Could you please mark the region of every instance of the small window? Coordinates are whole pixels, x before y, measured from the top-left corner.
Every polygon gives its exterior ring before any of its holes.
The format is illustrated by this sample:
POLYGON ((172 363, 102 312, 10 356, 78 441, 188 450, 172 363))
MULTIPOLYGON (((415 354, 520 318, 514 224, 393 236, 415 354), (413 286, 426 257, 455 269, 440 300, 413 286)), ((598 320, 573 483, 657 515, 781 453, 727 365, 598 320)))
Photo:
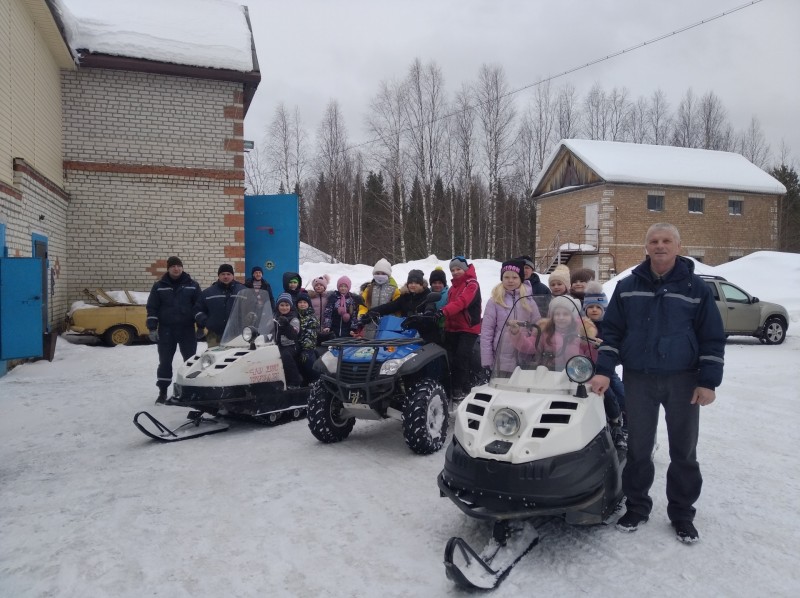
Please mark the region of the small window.
POLYGON ((716 302, 720 300, 718 291, 716 286, 717 285, 710 281, 706 281, 707 286, 709 287, 716 302))
POLYGON ((688 211, 691 213, 704 213, 704 197, 690 196, 688 199, 688 211))
POLYGON ((728 211, 729 215, 743 215, 743 200, 740 198, 729 198, 728 205, 728 211))
POLYGON ((664 211, 664 192, 659 192, 649 191, 647 197, 647 209, 650 211, 664 211))

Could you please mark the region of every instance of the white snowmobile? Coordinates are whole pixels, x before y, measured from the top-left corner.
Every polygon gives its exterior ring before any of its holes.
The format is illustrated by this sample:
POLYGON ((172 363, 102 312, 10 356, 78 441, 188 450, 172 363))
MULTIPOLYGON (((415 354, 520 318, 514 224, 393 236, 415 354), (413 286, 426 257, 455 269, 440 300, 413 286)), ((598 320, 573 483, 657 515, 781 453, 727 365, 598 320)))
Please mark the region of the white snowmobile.
POLYGON ((309 391, 309 387, 291 388, 287 387, 279 350, 274 341, 275 323, 267 292, 248 288, 239 293, 219 345, 190 358, 179 368, 173 388, 173 394, 164 404, 191 408, 188 421, 176 429, 170 429, 146 412, 137 413, 133 421, 141 431, 151 437, 164 441, 182 440, 225 430, 229 425, 218 420, 215 416, 245 417, 269 424, 300 419, 305 416, 309 391))
POLYGON ((446 452, 444 468, 438 477, 440 491, 468 515, 493 524, 492 538, 480 555, 461 538, 450 538, 445 551, 446 576, 463 587, 489 589, 497 586, 517 561, 538 543, 537 525, 545 518, 560 517, 572 525, 602 524, 618 509, 622 501, 621 474, 626 452, 616 450, 609 433, 602 397, 587 391, 585 384, 594 375, 594 344, 589 338, 576 301, 566 297, 553 297, 544 319, 539 319, 539 306, 549 305, 544 297, 524 297, 517 302, 501 328, 491 380, 468 395, 457 409, 453 440, 446 452))

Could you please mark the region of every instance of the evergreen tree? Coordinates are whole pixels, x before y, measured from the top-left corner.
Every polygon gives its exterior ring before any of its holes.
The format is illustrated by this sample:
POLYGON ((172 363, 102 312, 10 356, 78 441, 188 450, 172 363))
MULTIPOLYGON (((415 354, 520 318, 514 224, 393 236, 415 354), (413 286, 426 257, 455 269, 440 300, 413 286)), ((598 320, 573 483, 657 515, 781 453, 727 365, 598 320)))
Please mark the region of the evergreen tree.
POLYGON ((800 252, 800 183, 797 172, 794 167, 790 167, 782 163, 780 166, 772 169, 770 174, 784 184, 788 193, 781 199, 779 204, 778 247, 780 251, 795 252, 800 252))

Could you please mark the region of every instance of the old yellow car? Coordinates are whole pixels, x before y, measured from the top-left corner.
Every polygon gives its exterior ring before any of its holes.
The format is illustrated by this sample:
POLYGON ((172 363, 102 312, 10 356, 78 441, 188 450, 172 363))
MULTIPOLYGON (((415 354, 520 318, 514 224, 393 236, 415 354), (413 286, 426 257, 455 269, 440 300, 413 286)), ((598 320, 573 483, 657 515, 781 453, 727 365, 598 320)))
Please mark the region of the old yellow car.
POLYGON ((74 302, 66 316, 65 329, 68 333, 98 337, 108 346, 129 345, 135 341, 146 339, 148 332, 146 325, 146 310, 147 292, 123 291, 105 291, 99 288, 92 292, 84 288, 87 301, 74 302))

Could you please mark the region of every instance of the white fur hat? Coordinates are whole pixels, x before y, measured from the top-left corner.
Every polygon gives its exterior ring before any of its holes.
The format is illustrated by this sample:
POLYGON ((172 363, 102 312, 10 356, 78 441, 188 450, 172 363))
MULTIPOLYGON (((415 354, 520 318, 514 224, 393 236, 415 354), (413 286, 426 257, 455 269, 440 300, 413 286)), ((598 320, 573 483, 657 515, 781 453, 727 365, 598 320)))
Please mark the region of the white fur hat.
POLYGON ((373 269, 373 276, 377 272, 382 272, 390 276, 391 276, 392 272, 392 267, 388 260, 382 258, 378 260, 373 269))
POLYGON ((548 287, 550 282, 556 280, 563 282, 563 283, 568 290, 571 286, 571 276, 570 271, 568 267, 562 264, 557 266, 549 276, 548 281, 548 287))

